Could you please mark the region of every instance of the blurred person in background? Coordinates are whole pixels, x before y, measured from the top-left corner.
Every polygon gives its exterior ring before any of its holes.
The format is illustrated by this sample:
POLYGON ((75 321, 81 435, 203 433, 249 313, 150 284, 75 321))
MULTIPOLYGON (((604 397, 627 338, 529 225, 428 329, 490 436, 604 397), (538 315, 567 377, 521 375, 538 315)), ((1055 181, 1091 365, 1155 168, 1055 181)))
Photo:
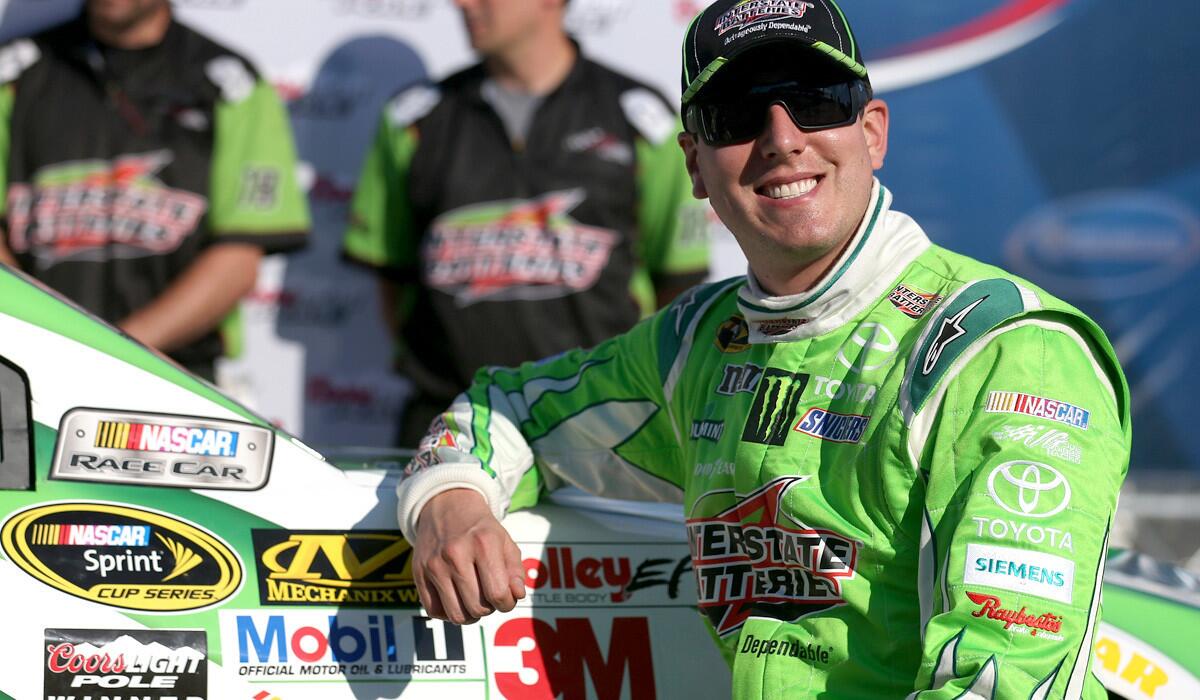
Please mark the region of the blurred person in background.
POLYGON ((434 416, 467 386, 480 366, 517 364, 573 348, 592 346, 622 331, 706 276, 708 256, 704 212, 690 197, 685 163, 674 139, 680 121, 667 101, 650 87, 585 58, 563 27, 566 0, 457 0, 470 41, 481 62, 438 83, 418 85, 400 93, 386 107, 358 183, 344 245, 347 257, 380 272, 384 315, 398 341, 397 367, 416 387, 403 415, 398 442, 414 447, 434 416))
POLYGON ((168 0, 87 0, 79 18, 0 48, 0 185, 4 230, 0 240, 0 261, 20 268, 147 345, 164 352, 196 374, 212 380, 215 359, 226 349, 220 328, 254 284, 262 255, 303 246, 309 227, 308 207, 295 179, 295 151, 285 110, 272 88, 243 57, 174 20, 168 0))
POLYGON ((564 485, 606 497, 682 503, 700 611, 732 667, 733 698, 1101 700, 1108 695, 1090 671, 1107 545, 1120 486, 1129 464, 1130 394, 1113 349, 1098 326, 1078 310, 1012 274, 934 245, 913 219, 892 207, 892 194, 875 177, 888 151, 889 107, 874 96, 858 42, 834 0, 718 0, 697 16, 685 34, 681 88, 686 129, 679 137, 696 197, 707 199, 747 256, 748 275, 696 287, 634 329, 590 350, 482 373, 434 424, 398 485, 398 522, 413 547, 413 579, 428 614, 461 624, 512 607, 527 593, 521 551, 498 519, 564 485))

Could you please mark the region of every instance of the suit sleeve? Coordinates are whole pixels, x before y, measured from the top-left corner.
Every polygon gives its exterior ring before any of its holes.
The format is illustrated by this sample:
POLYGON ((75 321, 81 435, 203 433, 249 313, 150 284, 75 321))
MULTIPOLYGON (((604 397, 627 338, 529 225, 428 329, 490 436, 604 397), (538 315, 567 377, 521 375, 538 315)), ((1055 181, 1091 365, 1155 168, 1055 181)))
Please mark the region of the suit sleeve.
POLYGON ((483 368, 473 383, 434 423, 398 486, 400 526, 410 535, 421 508, 433 495, 452 488, 471 488, 485 495, 498 519, 510 510, 535 504, 540 491, 570 484, 597 495, 630 500, 681 502, 683 470, 678 439, 662 390, 655 340, 663 317, 663 312, 590 350, 574 350, 540 362, 528 362, 517 368, 483 368))
POLYGON ((682 150, 672 137, 682 129, 677 119, 669 137, 655 142, 640 137, 637 142, 637 177, 639 240, 644 261, 656 286, 687 287, 703 281, 708 272, 709 252, 707 233, 707 204, 693 198, 682 150))
POLYGON ((259 77, 247 89, 225 91, 215 110, 215 134, 210 180, 210 227, 216 240, 255 243, 268 252, 281 252, 305 245, 310 225, 307 203, 297 179, 297 158, 287 113, 272 87, 259 77))
POLYGON ((415 269, 417 262, 417 233, 413 230, 408 191, 408 177, 410 165, 417 146, 417 127, 409 124, 398 124, 385 112, 379 122, 374 139, 365 159, 355 190, 351 206, 350 222, 343 240, 343 252, 348 259, 392 276, 401 276, 415 269))
POLYGON ((923 659, 913 698, 1082 698, 1100 606, 1100 588, 1107 541, 1130 451, 1125 383, 1109 351, 1070 318, 1049 316, 1005 322, 974 345, 947 376, 943 399, 913 425, 929 434, 917 458, 926 483, 923 548, 930 552, 928 590, 923 597, 923 659))

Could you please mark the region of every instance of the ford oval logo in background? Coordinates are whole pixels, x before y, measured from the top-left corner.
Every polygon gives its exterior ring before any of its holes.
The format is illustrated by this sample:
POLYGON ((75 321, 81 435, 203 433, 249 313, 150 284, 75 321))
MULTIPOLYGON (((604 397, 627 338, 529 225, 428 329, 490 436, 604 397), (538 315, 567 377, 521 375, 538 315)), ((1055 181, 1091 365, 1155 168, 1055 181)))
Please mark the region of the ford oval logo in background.
POLYGON ((1014 270, 1055 293, 1073 300, 1118 300, 1160 290, 1174 283, 1195 267, 1200 257, 1200 220, 1192 209, 1175 199, 1154 192, 1123 190, 1119 191, 1098 191, 1054 202, 1036 211, 1019 224, 1006 242, 1005 257, 1014 270))
POLYGON ((86 600, 123 609, 160 613, 191 611, 215 605, 237 593, 244 577, 241 562, 230 546, 210 532, 173 516, 124 504, 97 502, 66 502, 38 505, 11 515, 0 530, 0 544, 9 559, 28 574, 61 591, 86 600))

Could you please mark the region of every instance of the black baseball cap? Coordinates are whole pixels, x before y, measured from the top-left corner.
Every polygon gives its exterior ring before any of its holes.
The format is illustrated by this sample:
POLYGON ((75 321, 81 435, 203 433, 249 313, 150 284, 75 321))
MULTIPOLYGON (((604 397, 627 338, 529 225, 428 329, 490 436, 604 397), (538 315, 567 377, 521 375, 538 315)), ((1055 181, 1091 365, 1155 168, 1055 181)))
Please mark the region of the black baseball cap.
POLYGON ((862 59, 859 46, 843 13, 834 0, 716 0, 694 18, 685 35, 683 47, 683 66, 681 78, 682 103, 685 108, 724 67, 752 49, 768 46, 783 48, 797 47, 836 71, 844 71, 848 80, 858 79, 869 85, 869 77, 862 59))

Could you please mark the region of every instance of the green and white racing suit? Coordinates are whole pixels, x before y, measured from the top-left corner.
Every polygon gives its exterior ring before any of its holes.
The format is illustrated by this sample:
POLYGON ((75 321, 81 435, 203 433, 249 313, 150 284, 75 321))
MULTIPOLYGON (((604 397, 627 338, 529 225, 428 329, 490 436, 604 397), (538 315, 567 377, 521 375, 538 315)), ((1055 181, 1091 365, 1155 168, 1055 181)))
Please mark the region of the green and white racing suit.
POLYGON ((412 534, 421 505, 443 489, 468 486, 484 494, 496 515, 535 503, 541 490, 568 483, 608 497, 683 502, 701 609, 731 664, 736 698, 1104 698, 1104 691, 1088 671, 1107 538, 1128 460, 1130 435, 1128 388, 1104 333, 1081 312, 1003 271, 934 246, 909 216, 889 210, 891 195, 876 182, 865 220, 834 269, 813 291, 789 298, 767 297, 752 279, 738 278, 695 288, 633 330, 598 346, 512 369, 487 368, 433 427, 399 486, 401 528, 412 534))

